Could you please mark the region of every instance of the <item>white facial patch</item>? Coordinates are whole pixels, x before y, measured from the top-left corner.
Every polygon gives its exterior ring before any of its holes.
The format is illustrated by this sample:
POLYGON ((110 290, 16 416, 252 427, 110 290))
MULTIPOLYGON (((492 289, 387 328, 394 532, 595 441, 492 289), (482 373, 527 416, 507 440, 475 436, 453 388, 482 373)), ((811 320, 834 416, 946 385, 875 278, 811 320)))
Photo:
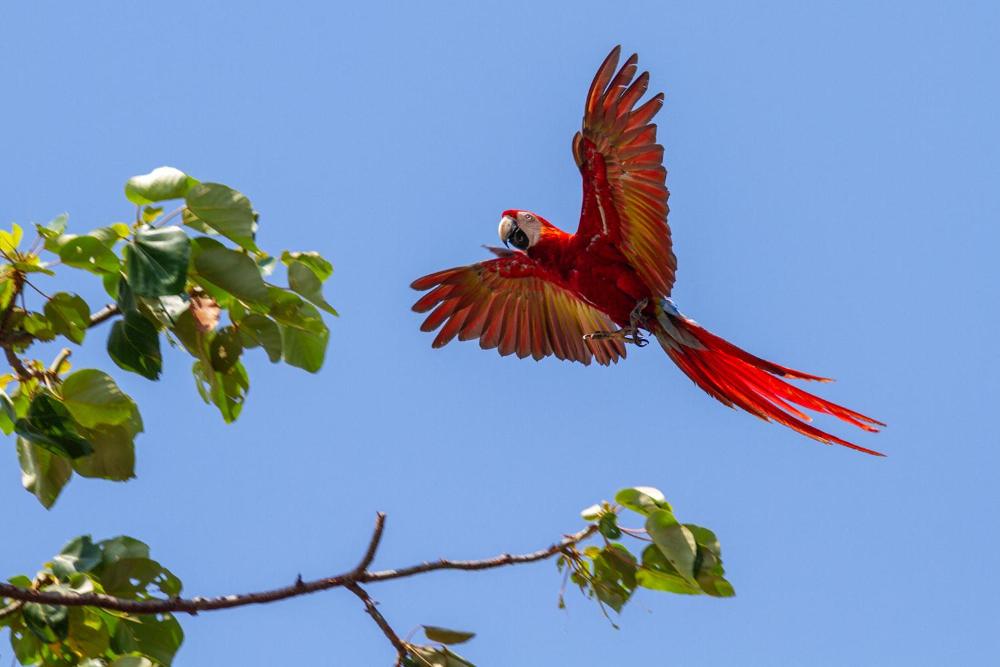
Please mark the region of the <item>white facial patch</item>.
POLYGON ((539 241, 541 234, 541 222, 535 216, 530 213, 521 211, 517 214, 517 225, 525 234, 529 240, 529 247, 533 246, 539 241))

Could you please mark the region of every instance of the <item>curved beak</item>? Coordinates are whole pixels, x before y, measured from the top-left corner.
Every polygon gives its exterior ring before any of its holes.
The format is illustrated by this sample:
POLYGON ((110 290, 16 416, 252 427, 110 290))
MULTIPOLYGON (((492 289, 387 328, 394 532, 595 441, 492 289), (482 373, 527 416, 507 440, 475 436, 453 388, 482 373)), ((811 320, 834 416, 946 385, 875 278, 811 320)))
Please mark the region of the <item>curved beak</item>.
POLYGON ((512 217, 504 215, 501 219, 498 230, 499 237, 506 247, 510 247, 508 241, 510 237, 518 228, 515 220, 512 217))

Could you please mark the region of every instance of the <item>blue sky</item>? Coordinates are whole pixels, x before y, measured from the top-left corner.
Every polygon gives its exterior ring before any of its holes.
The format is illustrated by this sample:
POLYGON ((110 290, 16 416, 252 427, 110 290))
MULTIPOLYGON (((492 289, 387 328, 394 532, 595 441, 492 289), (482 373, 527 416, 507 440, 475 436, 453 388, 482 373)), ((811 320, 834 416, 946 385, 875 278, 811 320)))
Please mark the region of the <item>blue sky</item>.
MULTIPOLYGON (((75 479, 50 513, 20 488, 13 441, 0 461, 0 504, 5 511, 0 574, 30 573, 75 534, 135 534, 184 580, 189 594, 218 594, 261 588, 342 570, 358 560, 377 509, 390 515, 377 567, 533 549, 581 526, 578 510, 631 484, 660 486, 683 519, 715 528, 737 596, 729 601, 639 593, 613 629, 592 604, 570 593, 566 612, 555 608, 560 580, 552 563, 476 574, 444 573, 372 587, 383 612, 402 633, 421 622, 477 630, 465 653, 482 665, 599 664, 961 664, 992 660, 997 651, 997 434, 998 230, 1000 8, 992 2, 690 3, 454 3, 195 3, 36 3, 5 6, 0 24, 0 72, 5 90, 0 138, 0 223, 40 221, 69 210, 72 226, 89 229, 131 215, 120 189, 126 178, 165 163, 244 190, 262 213, 262 246, 320 250, 337 266, 327 294, 343 316, 333 323, 328 364, 318 376, 254 359, 250 401, 239 423, 228 426, 196 396, 185 359, 173 353, 161 383, 122 377, 143 410, 148 431, 138 439, 138 479, 123 485, 75 479), (569 147, 595 67, 616 42, 638 54, 667 103, 659 118, 672 194, 670 218, 679 264, 675 301, 705 326, 764 357, 839 379, 822 393, 889 423, 886 432, 857 439, 890 455, 883 460, 821 445, 725 408, 701 393, 652 345, 611 369, 503 358, 468 342, 433 351, 411 306, 410 280, 427 272, 482 259, 504 208, 530 208, 572 231, 581 190, 569 147)), ((182 619, 187 636, 178 665, 389 664, 392 651, 352 595, 334 592, 288 602, 182 619)), ((100 333, 73 359, 109 369, 100 333)))

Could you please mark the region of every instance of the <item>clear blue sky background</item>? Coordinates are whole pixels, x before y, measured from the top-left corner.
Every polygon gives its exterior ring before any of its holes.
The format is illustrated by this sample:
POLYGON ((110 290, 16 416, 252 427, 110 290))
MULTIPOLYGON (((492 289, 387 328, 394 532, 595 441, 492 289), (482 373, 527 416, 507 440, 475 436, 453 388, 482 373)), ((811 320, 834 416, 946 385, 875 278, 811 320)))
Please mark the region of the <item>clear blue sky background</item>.
MULTIPOLYGON (((402 633, 421 622, 473 629, 480 633, 463 651, 483 665, 699 664, 967 664, 995 659, 998 646, 997 510, 998 234, 1000 8, 995 2, 629 3, 353 3, 20 3, 5 6, 0 24, 0 71, 4 92, 0 146, 0 223, 41 221, 67 210, 78 231, 130 216, 120 188, 127 177, 165 163, 242 189, 261 212, 263 246, 319 249, 337 265, 328 294, 343 316, 333 323, 328 364, 317 377, 255 357, 252 392, 243 419, 229 427, 196 396, 184 356, 171 353, 162 382, 121 379, 143 408, 148 429, 139 441, 138 479, 123 485, 76 479, 49 513, 21 489, 12 440, 0 461, 4 576, 32 571, 76 533, 139 535, 184 580, 189 594, 227 594, 336 572, 357 562, 377 510, 388 511, 390 524, 376 565, 387 568, 441 556, 474 557, 535 548, 581 526, 578 510, 632 483, 660 486, 684 519, 715 528, 738 596, 730 601, 639 592, 613 630, 594 605, 570 593, 566 612, 555 608, 560 580, 552 563, 477 574, 445 573, 372 587, 386 615, 402 633), (704 396, 652 345, 612 369, 504 358, 468 342, 433 351, 413 312, 409 281, 429 271, 482 259, 503 208, 528 208, 574 230, 581 190, 569 146, 594 69, 615 42, 638 52, 667 103, 660 117, 679 270, 675 300, 702 324, 765 357, 839 379, 822 393, 889 422, 883 435, 850 434, 890 455, 882 460, 819 444, 725 408, 704 396)), ((352 595, 334 592, 275 605, 187 617, 179 665, 389 664, 392 652, 352 595)), ((108 367, 100 331, 75 361, 108 367)))

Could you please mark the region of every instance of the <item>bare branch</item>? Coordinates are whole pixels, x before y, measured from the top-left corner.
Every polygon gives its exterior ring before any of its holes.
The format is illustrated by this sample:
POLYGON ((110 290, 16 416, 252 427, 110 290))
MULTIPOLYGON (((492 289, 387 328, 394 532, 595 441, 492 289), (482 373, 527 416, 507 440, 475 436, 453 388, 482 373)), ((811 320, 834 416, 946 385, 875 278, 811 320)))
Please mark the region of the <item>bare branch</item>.
POLYGON ((376 604, 370 597, 364 589, 354 582, 346 583, 345 587, 357 596, 364 604, 367 612, 372 618, 396 650, 397 652, 397 665, 401 665, 408 652, 405 644, 394 631, 377 608, 376 604))
POLYGON ((375 527, 367 549, 362 559, 353 571, 353 575, 357 578, 367 574, 367 570, 372 561, 373 561, 380 543, 384 530, 386 515, 382 512, 376 512, 376 518, 375 527))
POLYGON ((121 313, 116 304, 109 304, 100 310, 92 314, 88 326, 90 328, 102 323, 121 313))
MULTIPOLYGON (((478 560, 437 560, 403 568, 372 572, 358 571, 357 567, 345 573, 310 581, 297 580, 290 585, 265 591, 214 597, 203 597, 138 600, 126 599, 98 593, 73 593, 32 590, 0 582, 0 597, 27 602, 72 606, 89 606, 135 614, 180 613, 196 614, 200 612, 274 602, 339 587, 392 580, 439 570, 456 570, 475 571, 544 560, 564 551, 595 533, 598 526, 592 524, 583 530, 565 537, 560 541, 538 551, 516 555, 506 553, 490 558, 478 560)), ((367 568, 375 554, 384 528, 384 514, 377 515, 374 531, 367 550, 359 565, 367 568)))
POLYGON ((0 620, 5 618, 18 612, 25 603, 22 601, 14 601, 4 607, 0 608, 0 620))
POLYGON ((62 348, 59 353, 58 353, 49 367, 48 372, 52 375, 56 375, 64 362, 71 356, 72 352, 71 348, 62 348))

